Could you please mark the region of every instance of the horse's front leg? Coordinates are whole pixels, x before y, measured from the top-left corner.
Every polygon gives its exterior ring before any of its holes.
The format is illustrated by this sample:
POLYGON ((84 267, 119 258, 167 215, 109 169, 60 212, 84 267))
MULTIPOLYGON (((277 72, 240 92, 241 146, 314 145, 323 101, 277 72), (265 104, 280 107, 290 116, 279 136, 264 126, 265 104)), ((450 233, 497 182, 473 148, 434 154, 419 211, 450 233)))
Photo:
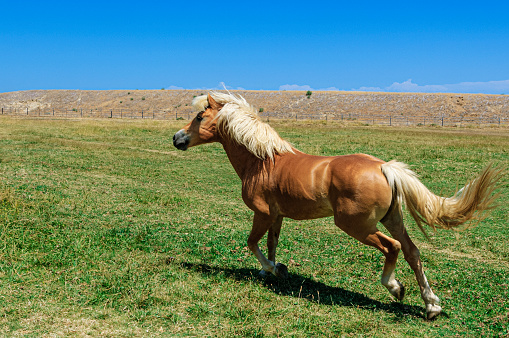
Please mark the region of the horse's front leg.
POLYGON ((280 232, 282 224, 283 217, 279 216, 276 220, 268 230, 267 243, 268 255, 268 259, 274 263, 276 263, 276 258, 275 260, 276 253, 276 249, 278 244, 280 232))
POLYGON ((282 217, 272 217, 272 216, 259 213, 255 213, 251 232, 247 241, 248 247, 256 257, 262 266, 263 271, 274 274, 277 278, 287 278, 288 274, 286 266, 280 263, 275 264, 275 252, 282 221, 282 217), (261 251, 258 245, 259 240, 262 238, 270 228, 268 239, 267 239, 269 255, 269 259, 266 258, 261 251))

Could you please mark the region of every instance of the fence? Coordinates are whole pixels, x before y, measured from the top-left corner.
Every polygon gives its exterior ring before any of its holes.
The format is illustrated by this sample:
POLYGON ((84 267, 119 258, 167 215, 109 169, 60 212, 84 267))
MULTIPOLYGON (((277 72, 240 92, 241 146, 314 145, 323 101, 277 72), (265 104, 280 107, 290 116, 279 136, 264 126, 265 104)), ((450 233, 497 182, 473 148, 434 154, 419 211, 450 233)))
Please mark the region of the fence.
POLYGON ((132 119, 157 119, 161 120, 180 119, 190 119, 195 116, 193 112, 187 111, 132 111, 121 109, 86 109, 82 108, 76 109, 42 109, 30 110, 27 108, 22 109, 18 108, 1 108, 1 115, 36 117, 47 117, 70 118, 101 118, 132 119))
MULTIPOLYGON (((509 118, 498 116, 483 117, 420 116, 407 116, 377 115, 357 113, 337 113, 333 112, 314 114, 288 113, 283 114, 279 113, 263 112, 259 115, 268 121, 272 119, 293 120, 310 120, 333 121, 354 122, 369 125, 406 126, 448 126, 452 127, 477 126, 492 126, 509 127, 509 118)), ((189 120, 196 115, 189 110, 185 111, 132 111, 117 109, 86 109, 82 108, 76 109, 39 109, 35 110, 15 108, 1 108, 1 115, 36 117, 81 118, 147 119, 166 120, 189 120)))
POLYGON ((262 114, 261 115, 269 120, 272 118, 277 119, 312 120, 354 122, 370 125, 405 126, 448 126, 452 127, 471 126, 500 126, 509 127, 509 119, 500 116, 482 117, 470 117, 430 116, 404 116, 382 115, 354 114, 350 113, 340 114, 335 113, 315 115, 313 114, 298 114, 283 116, 279 114, 262 114))

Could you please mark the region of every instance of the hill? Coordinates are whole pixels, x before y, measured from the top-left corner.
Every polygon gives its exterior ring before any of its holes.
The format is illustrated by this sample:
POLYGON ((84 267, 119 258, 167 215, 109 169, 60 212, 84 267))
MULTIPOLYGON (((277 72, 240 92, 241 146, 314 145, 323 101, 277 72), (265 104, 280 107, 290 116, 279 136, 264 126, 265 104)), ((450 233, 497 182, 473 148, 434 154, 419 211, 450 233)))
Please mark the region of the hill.
MULTIPOLYGON (((433 118, 441 117, 482 118, 496 118, 507 119, 509 115, 509 96, 504 95, 396 93, 348 92, 335 92, 329 91, 315 92, 308 98, 305 91, 231 91, 242 96, 257 108, 262 108, 265 115, 283 118, 291 118, 297 115, 306 115, 321 119, 326 115, 332 118, 345 115, 377 116, 377 115, 401 117, 426 116, 433 118)), ((98 111, 151 112, 184 115, 193 113, 191 103, 193 97, 207 92, 203 90, 105 90, 101 91, 73 90, 32 90, 4 93, 0 93, 0 106, 6 114, 19 113, 40 114, 53 110, 98 111)))

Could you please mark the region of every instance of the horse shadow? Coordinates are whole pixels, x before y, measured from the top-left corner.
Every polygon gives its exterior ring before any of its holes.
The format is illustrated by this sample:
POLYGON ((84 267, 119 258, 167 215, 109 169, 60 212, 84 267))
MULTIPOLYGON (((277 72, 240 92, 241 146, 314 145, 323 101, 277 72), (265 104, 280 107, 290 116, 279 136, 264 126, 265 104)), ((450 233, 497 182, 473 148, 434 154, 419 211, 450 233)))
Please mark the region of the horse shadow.
POLYGON ((316 303, 332 306, 352 307, 364 309, 372 311, 383 311, 394 314, 398 320, 408 316, 425 319, 426 317, 424 308, 417 306, 409 305, 398 302, 383 303, 377 300, 372 299, 360 293, 345 289, 341 287, 330 286, 318 281, 293 273, 289 273, 289 278, 285 280, 280 280, 272 275, 264 278, 259 276, 259 270, 248 268, 215 267, 207 264, 199 263, 180 262, 179 265, 186 269, 200 273, 206 276, 218 276, 221 274, 226 277, 239 281, 261 281, 266 288, 278 295, 303 299, 316 303))

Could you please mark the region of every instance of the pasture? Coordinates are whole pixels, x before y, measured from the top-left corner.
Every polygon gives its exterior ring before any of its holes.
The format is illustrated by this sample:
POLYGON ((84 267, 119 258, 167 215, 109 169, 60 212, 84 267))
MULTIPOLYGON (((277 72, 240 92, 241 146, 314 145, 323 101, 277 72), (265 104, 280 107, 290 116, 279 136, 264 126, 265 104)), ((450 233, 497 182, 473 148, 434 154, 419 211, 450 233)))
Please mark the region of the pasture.
MULTIPOLYGON (((404 302, 396 302, 379 282, 384 258, 381 253, 361 244, 335 227, 331 218, 308 221, 284 220, 277 256, 289 269, 290 279, 258 278, 259 264, 245 246, 253 215, 240 197, 240 182, 219 144, 209 144, 180 153, 171 144, 172 135, 184 125, 184 121, 120 120, 68 120, 22 119, 0 116, 0 335, 47 336, 51 335, 132 336, 372 336, 508 336, 509 332, 509 195, 501 196, 500 205, 482 222, 463 232, 430 229, 431 240, 426 240, 411 218, 405 214, 408 233, 419 248, 429 282, 445 311, 432 322, 425 321, 425 312, 413 272, 400 254, 396 275, 407 288, 404 302)), ((439 195, 450 195, 489 162, 509 165, 509 133, 508 129, 412 128, 390 128, 326 122, 270 121, 280 135, 305 152, 321 156, 365 152, 385 160, 396 159, 410 164, 428 188, 439 195)), ((499 190, 507 192, 509 185, 507 177, 499 190)))

